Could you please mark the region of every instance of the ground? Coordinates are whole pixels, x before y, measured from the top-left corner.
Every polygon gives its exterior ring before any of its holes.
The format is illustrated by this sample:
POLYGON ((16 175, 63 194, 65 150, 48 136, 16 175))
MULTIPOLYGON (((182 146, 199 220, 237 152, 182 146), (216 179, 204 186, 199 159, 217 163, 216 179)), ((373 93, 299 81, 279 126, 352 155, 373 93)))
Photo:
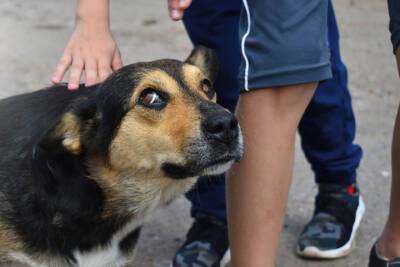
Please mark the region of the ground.
MULTIPOLYGON (((341 31, 341 45, 343 58, 349 69, 350 86, 358 125, 356 142, 362 145, 364 152, 364 157, 358 173, 358 179, 366 204, 367 209, 358 234, 354 250, 350 256, 336 261, 307 261, 297 258, 294 253, 294 244, 303 226, 311 216, 316 189, 311 172, 299 146, 296 153, 296 161, 294 177, 281 240, 277 266, 289 267, 314 266, 328 267, 351 266, 366 266, 370 247, 380 233, 387 215, 390 183, 390 151, 391 135, 395 114, 400 97, 400 81, 398 80, 387 28, 388 22, 386 0, 334 0, 341 31)), ((38 0, 34 1, 14 0, 1 0, 0 6, 0 98, 49 86, 53 69, 64 48, 73 28, 74 20, 74 1, 62 0, 38 0)), ((187 56, 191 48, 190 42, 181 23, 174 23, 168 19, 165 0, 120 0, 112 2, 112 28, 120 47, 125 63, 130 63, 168 57, 182 59, 187 56)), ((182 197, 166 209, 157 213, 151 223, 146 226, 140 241, 140 247, 132 267, 163 267, 168 265, 174 252, 183 240, 185 233, 191 222, 189 215, 189 203, 182 197)))

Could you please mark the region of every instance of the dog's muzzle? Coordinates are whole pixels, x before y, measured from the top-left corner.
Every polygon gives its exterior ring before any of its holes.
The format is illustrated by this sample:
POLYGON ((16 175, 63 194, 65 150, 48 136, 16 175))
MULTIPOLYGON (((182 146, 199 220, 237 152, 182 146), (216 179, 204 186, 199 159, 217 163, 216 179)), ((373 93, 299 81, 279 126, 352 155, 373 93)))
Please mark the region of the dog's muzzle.
POLYGON ((203 132, 208 140, 212 140, 213 142, 225 144, 230 150, 234 146, 237 139, 239 135, 239 129, 237 120, 233 114, 224 110, 220 110, 220 111, 212 113, 211 115, 207 116, 205 120, 203 121, 202 126, 203 132))
POLYGON ((220 174, 228 170, 234 162, 239 161, 243 154, 243 140, 240 128, 237 120, 234 115, 229 112, 218 105, 213 103, 209 104, 207 103, 205 107, 201 107, 203 118, 201 125, 201 137, 191 143, 187 152, 188 158, 185 164, 164 163, 163 170, 169 177, 181 179, 189 177, 208 175, 215 175, 220 174))
POLYGON ((210 146, 211 154, 208 165, 200 175, 215 175, 220 174, 228 170, 234 162, 236 162, 240 160, 243 154, 243 140, 240 128, 237 120, 233 114, 223 109, 220 109, 208 115, 202 124, 203 132, 210 146))

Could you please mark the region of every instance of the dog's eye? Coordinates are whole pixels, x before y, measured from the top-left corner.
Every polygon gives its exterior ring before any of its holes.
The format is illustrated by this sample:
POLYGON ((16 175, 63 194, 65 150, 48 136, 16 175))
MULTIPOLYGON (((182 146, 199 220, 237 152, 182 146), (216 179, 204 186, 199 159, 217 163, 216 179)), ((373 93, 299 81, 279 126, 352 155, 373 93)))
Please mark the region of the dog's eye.
POLYGON ((162 93, 153 89, 145 89, 141 94, 139 98, 139 104, 149 108, 160 109, 164 108, 166 104, 167 97, 165 93, 162 93))
POLYGON ((213 90, 211 82, 207 79, 203 79, 201 83, 201 88, 203 92, 205 92, 210 99, 214 97, 215 91, 213 90))

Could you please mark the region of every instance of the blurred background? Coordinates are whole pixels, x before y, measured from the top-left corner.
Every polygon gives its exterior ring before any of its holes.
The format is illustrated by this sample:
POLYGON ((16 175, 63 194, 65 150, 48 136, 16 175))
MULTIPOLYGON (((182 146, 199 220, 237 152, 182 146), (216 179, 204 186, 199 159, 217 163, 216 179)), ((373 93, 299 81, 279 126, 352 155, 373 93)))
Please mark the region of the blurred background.
MULTIPOLYGON (((333 0, 341 32, 341 46, 343 59, 349 70, 350 87, 358 126, 357 141, 364 148, 364 157, 358 173, 358 179, 366 204, 367 210, 356 239, 356 246, 351 255, 344 259, 333 261, 307 261, 297 258, 294 253, 295 242, 303 226, 311 216, 316 188, 311 171, 299 147, 297 151, 294 178, 281 241, 277 266, 287 267, 318 266, 324 267, 333 266, 366 266, 370 248, 382 229, 387 215, 388 207, 390 179, 390 155, 391 135, 397 106, 400 100, 400 85, 388 33, 388 20, 386 0, 333 0)), ((16 94, 39 89, 49 85, 53 70, 70 36, 74 25, 75 1, 65 0, 0 0, 0 98, 16 94)), ((124 64, 163 58, 183 59, 190 53, 191 45, 181 22, 171 22, 167 13, 166 0, 114 0, 111 5, 113 32, 122 53, 124 64)), ((150 223, 146 225, 142 234, 136 259, 131 265, 137 267, 166 267, 184 238, 191 221, 188 202, 182 197, 166 209, 158 212, 150 223)))

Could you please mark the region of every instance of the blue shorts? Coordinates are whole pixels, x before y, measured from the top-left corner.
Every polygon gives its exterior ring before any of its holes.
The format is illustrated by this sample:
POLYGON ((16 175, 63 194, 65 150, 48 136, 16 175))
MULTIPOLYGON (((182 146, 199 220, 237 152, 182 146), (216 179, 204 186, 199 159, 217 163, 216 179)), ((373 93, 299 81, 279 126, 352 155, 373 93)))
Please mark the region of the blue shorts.
POLYGON ((243 6, 241 14, 239 33, 242 56, 242 60, 239 72, 239 85, 242 92, 262 88, 322 81, 331 78, 330 57, 327 28, 327 20, 328 0, 243 0, 243 6))

